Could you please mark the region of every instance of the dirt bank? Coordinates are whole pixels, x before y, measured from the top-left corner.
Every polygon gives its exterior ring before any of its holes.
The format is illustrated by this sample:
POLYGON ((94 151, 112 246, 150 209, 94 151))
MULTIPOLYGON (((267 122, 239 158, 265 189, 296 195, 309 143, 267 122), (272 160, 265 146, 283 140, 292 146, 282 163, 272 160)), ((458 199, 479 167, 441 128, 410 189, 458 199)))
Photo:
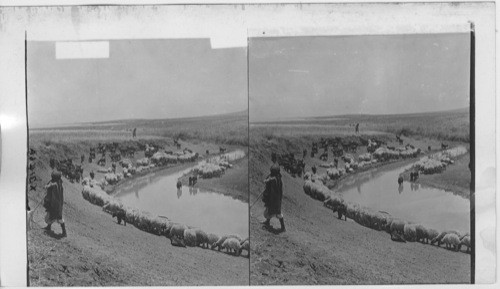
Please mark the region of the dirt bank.
MULTIPOLYGON (((404 284, 427 283, 470 283, 470 254, 452 252, 441 247, 426 245, 419 243, 400 243, 391 241, 387 233, 373 230, 362 226, 350 220, 341 221, 319 202, 305 195, 302 188, 303 180, 299 178, 294 178, 283 172, 284 194, 282 208, 287 229, 286 233, 271 232, 262 229, 260 224, 264 209, 262 202, 258 200, 250 211, 251 248, 252 252, 250 263, 251 274, 250 279, 252 285, 328 284, 404 284)), ((304 148, 310 149, 310 138, 284 139, 252 138, 250 148, 250 204, 253 204, 264 188, 262 181, 268 173, 271 152, 281 152, 293 150, 300 151, 304 148)), ((319 164, 319 160, 306 157, 306 167, 319 164)), ((274 219, 271 223, 275 228, 279 228, 278 220, 274 219)))
MULTIPOLYGON (((49 157, 63 158, 70 157, 77 157, 84 152, 88 157, 88 147, 97 144, 91 140, 79 140, 75 142, 68 140, 64 143, 38 141, 35 137, 30 139, 32 148, 37 149, 36 174, 40 179, 36 191, 29 192, 29 201, 31 208, 35 209, 33 228, 28 234, 28 253, 30 286, 57 286, 72 285, 79 286, 150 285, 160 286, 171 285, 248 285, 248 259, 206 249, 173 247, 167 238, 146 233, 130 225, 126 226, 120 225, 99 207, 89 203, 82 198, 80 184, 63 181, 65 202, 64 216, 68 232, 68 238, 58 239, 60 227, 54 224, 55 235, 45 235, 41 229, 44 225, 43 218, 44 212, 42 207, 38 206, 44 193, 41 186, 48 181, 50 173, 48 162, 49 157)), ((98 166, 84 161, 84 177, 92 169, 97 172, 98 166)), ((208 146, 200 143, 192 145, 184 144, 196 151, 204 152, 208 146)), ((209 148, 215 151, 217 146, 213 145, 209 148)), ((100 179, 103 174, 96 174, 96 178, 100 179)), ((135 157, 142 157, 143 152, 135 157)))

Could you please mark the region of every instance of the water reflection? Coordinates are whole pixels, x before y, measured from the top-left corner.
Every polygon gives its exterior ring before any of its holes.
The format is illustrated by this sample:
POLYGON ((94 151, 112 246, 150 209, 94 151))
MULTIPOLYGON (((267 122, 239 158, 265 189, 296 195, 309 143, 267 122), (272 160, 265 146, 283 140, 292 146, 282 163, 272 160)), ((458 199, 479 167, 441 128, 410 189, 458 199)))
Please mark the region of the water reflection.
POLYGON ((189 171, 189 169, 184 171, 169 175, 165 172, 160 171, 152 174, 151 176, 143 177, 125 183, 116 190, 116 196, 126 205, 132 206, 155 215, 167 216, 171 220, 191 226, 202 228, 208 232, 219 234, 238 234, 243 237, 248 236, 248 204, 224 195, 206 191, 197 187, 191 187, 183 186, 179 189, 176 188, 177 179, 189 171))
POLYGON ((412 182, 411 185, 411 190, 414 191, 418 191, 420 189, 420 185, 421 184, 417 183, 412 182))
POLYGON ((417 182, 405 182, 399 186, 396 181, 400 173, 404 171, 409 165, 406 165, 387 170, 382 169, 367 171, 356 176, 346 178, 347 182, 343 184, 336 189, 342 194, 345 200, 354 202, 373 209, 386 211, 395 216, 409 221, 421 223, 424 225, 435 228, 439 230, 446 230, 453 229, 463 231, 470 231, 470 202, 466 199, 440 189, 423 186, 417 182), (404 193, 405 186, 409 186, 410 192, 419 192, 417 193, 404 193), (398 186, 398 193, 395 192, 395 186, 398 186))
POLYGON ((189 191, 190 195, 194 195, 193 196, 197 194, 198 194, 198 188, 196 187, 189 187, 189 191))

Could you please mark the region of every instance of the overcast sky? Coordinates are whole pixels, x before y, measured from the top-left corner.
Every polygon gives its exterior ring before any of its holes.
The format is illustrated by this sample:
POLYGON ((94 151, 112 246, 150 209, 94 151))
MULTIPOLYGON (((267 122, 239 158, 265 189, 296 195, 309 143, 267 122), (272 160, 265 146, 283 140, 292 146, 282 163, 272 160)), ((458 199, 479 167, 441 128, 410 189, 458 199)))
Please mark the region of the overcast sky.
POLYGON ((390 114, 413 113, 446 110, 469 107, 470 45, 470 34, 458 34, 407 35, 367 36, 303 37, 271 38, 251 38, 249 47, 250 111, 250 121, 258 121, 301 117, 352 114, 390 114))
POLYGON ((55 59, 55 42, 28 42, 28 102, 30 125, 38 126, 135 118, 173 118, 220 114, 248 110, 247 89, 247 61, 246 48, 211 49, 209 39, 184 39, 180 40, 131 40, 109 41, 109 58, 101 59, 55 59))

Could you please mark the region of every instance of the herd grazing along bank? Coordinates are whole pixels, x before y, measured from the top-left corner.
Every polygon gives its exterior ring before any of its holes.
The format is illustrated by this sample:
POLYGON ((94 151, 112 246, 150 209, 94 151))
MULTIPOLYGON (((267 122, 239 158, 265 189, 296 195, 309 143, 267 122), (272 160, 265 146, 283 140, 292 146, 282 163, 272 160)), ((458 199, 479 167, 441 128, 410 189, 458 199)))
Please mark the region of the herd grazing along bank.
MULTIPOLYGON (((467 186, 470 179, 468 148, 469 144, 461 139, 435 138, 431 135, 419 136, 400 134, 401 130, 386 132, 379 130, 363 130, 356 135, 353 128, 338 125, 336 119, 329 128, 319 119, 310 126, 308 120, 281 124, 268 123, 251 125, 250 136, 250 203, 255 205, 251 207, 251 284, 256 285, 279 284, 285 285, 300 284, 307 278, 306 284, 407 284, 430 283, 470 283, 470 254, 462 254, 471 252, 470 234, 452 229, 438 230, 405 220, 385 212, 371 209, 345 200, 336 192, 338 188, 352 187, 359 179, 377 175, 379 170, 383 172, 389 168, 410 167, 401 176, 405 182, 425 185, 431 179, 440 183, 443 189, 455 190, 450 184, 465 185, 456 193, 465 198, 469 197, 467 186), (262 203, 257 199, 264 188, 263 181, 269 172, 272 154, 275 154, 282 170, 283 192, 282 212, 288 225, 286 233, 275 233, 274 229, 264 230, 260 224, 264 209, 262 203), (460 182, 453 182, 439 177, 449 172, 461 172, 452 176, 460 182), (429 159, 439 162, 440 170, 430 168, 429 159), (332 219, 332 210, 337 214, 332 219), (451 250, 442 250, 443 245, 451 250), (457 255, 456 249, 464 253, 457 255), (318 206, 323 205, 328 211, 318 206)), ((398 176, 394 180, 394 187, 398 187, 398 176)), ((372 127, 382 128, 376 122, 372 127)))
MULTIPOLYGON (((198 177, 205 179, 222 177, 226 170, 232 167, 231 163, 245 157, 245 152, 241 150, 226 152, 227 148, 220 147, 213 154, 209 151, 203 156, 187 147, 185 143, 175 138, 171 144, 165 144, 141 141, 124 143, 114 142, 100 142, 95 146, 90 146, 87 159, 83 153, 80 160, 81 164, 73 164, 73 158, 59 160, 51 157, 49 163, 51 169, 59 170, 68 181, 82 184, 82 197, 91 203, 102 207, 104 211, 118 218, 119 224, 123 220, 125 224, 129 223, 144 231, 171 239, 171 243, 177 246, 200 246, 204 248, 215 248, 215 242, 208 244, 208 240, 201 240, 197 238, 186 239, 189 235, 171 233, 172 226, 180 225, 166 217, 154 216, 147 212, 141 211, 130 206, 126 206, 105 191, 106 188, 117 186, 122 180, 147 173, 153 170, 170 167, 174 167, 179 164, 193 163, 193 168, 187 173, 191 177, 189 187, 197 185, 194 180, 198 177), (89 176, 82 178, 84 173, 82 167, 84 162, 91 164, 95 161, 100 168, 96 171, 105 175, 101 178, 96 177, 94 170, 88 171, 89 176), (172 151, 169 147, 175 147, 177 151, 172 151), (141 158, 135 159, 140 154, 141 158), (110 165, 106 169, 106 164, 110 165), (174 235, 177 239, 173 240, 174 235)), ((218 250, 225 249, 229 252, 239 256, 241 252, 241 247, 245 241, 239 235, 229 235, 239 240, 237 247, 233 241, 230 246, 218 245, 218 250)), ((200 228, 195 228, 180 224, 182 228, 186 228, 187 232, 194 230, 199 234, 207 236, 212 233, 205 232, 200 228)), ((224 239, 228 236, 217 236, 217 241, 224 239)))
MULTIPOLYGON (((248 259, 233 256, 241 253, 219 248, 228 254, 220 254, 218 247, 213 250, 204 250, 207 246, 203 239, 203 232, 198 230, 197 246, 190 249, 170 245, 186 245, 183 238, 168 240, 165 236, 168 231, 164 230, 164 235, 146 233, 138 227, 158 232, 156 227, 160 221, 162 226, 168 219, 157 216, 150 219, 143 218, 129 219, 132 215, 116 208, 117 202, 113 198, 108 204, 93 196, 93 202, 99 203, 102 207, 93 205, 81 196, 91 199, 91 192, 99 191, 104 201, 119 186, 142 180, 152 173, 161 170, 168 174, 196 165, 196 161, 188 156, 198 154, 197 159, 207 159, 221 155, 220 147, 230 152, 245 147, 244 129, 247 117, 243 114, 203 119, 143 121, 126 121, 95 126, 91 124, 78 127, 30 130, 30 147, 33 151, 29 163, 31 179, 29 184, 28 203, 33 211, 31 229, 28 233, 28 252, 30 285, 35 286, 102 286, 145 285, 248 285, 248 259), (45 193, 43 187, 50 178, 51 158, 53 167, 65 171, 63 179, 64 195, 64 217, 68 233, 66 238, 59 239, 56 227, 53 235, 43 234, 44 212, 40 203, 45 193), (137 126, 137 138, 132 138, 132 130, 137 126), (99 147, 106 149, 104 157, 99 151, 99 147), (176 157, 176 163, 164 154, 176 157), (160 153, 155 156, 155 148, 160 148, 160 153), (232 132, 234 138, 223 133, 232 132)), ((216 184, 220 182, 225 194, 239 199, 240 193, 227 186, 224 175, 220 178, 207 179, 216 184)), ((209 243, 216 243, 221 236, 207 233, 209 243)), ((236 168, 229 168, 230 175, 242 173, 238 160, 236 168)), ((244 238, 242 244, 241 255, 246 256, 244 238)), ((199 175, 197 185, 205 180, 199 175)), ((183 179, 182 183, 187 186, 189 181, 183 179)))

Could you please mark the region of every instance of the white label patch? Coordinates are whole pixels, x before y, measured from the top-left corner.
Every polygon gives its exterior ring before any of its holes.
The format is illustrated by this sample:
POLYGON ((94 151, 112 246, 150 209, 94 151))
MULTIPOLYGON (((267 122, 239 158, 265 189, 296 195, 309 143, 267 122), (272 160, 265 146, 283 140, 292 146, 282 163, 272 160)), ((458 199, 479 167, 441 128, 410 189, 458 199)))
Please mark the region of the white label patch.
POLYGON ((56 59, 78 59, 101 58, 109 58, 109 41, 89 41, 87 42, 56 42, 56 59))

